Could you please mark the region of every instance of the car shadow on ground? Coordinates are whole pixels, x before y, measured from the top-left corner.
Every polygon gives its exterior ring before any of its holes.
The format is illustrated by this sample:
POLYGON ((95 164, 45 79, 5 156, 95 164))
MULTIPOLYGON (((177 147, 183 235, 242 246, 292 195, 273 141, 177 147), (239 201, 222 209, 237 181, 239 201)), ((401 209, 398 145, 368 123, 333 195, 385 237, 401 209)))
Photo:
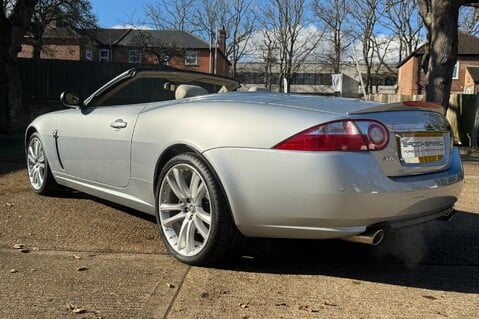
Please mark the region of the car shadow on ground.
MULTIPOLYGON (((479 213, 458 211, 451 221, 433 221, 410 227, 387 232, 381 245, 375 247, 338 240, 305 240, 248 238, 244 242, 238 256, 211 266, 218 269, 256 273, 303 275, 321 275, 352 279, 354 284, 363 281, 436 290, 479 294, 479 257, 479 213)), ((155 217, 142 212, 119 205, 76 191, 67 190, 56 197, 89 199, 111 207, 137 218, 156 223, 155 217)))
POLYGON ((472 293, 479 293, 477 282, 479 278, 479 214, 464 212, 458 212, 451 222, 435 221, 408 228, 388 232, 381 246, 374 247, 337 240, 316 240, 249 239, 243 252, 243 258, 218 265, 219 268, 248 272, 331 276, 351 279, 353 282, 364 281, 436 290, 472 293))

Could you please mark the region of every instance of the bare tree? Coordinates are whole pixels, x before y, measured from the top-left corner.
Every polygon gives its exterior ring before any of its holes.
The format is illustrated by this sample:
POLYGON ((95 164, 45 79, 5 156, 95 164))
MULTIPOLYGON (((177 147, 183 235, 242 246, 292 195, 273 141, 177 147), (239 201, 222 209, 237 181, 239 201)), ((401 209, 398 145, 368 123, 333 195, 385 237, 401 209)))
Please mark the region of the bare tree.
POLYGON ((353 31, 357 39, 361 42, 362 50, 362 54, 364 61, 366 74, 365 75, 365 93, 368 94, 372 92, 373 83, 372 80, 372 70, 374 65, 374 61, 376 53, 374 38, 374 36, 378 22, 382 17, 384 12, 384 8, 381 4, 380 0, 357 0, 353 9, 353 16, 356 27, 353 31))
MULTIPOLYGON (((238 61, 247 53, 248 43, 255 28, 253 0, 202 0, 198 1, 188 0, 183 0, 165 1, 160 1, 147 4, 145 11, 150 23, 157 29, 163 29, 189 31, 209 41, 213 49, 217 49, 218 43, 218 34, 220 29, 225 28, 226 34, 226 52, 223 53, 228 56, 233 66, 232 75, 236 76, 236 69, 238 61)), ((214 50, 210 53, 214 55, 214 50)))
POLYGON ((240 60, 247 52, 248 44, 255 29, 255 15, 253 10, 253 0, 232 0, 228 9, 229 20, 228 18, 229 25, 225 25, 226 31, 227 49, 225 53, 231 61, 233 67, 231 74, 232 77, 236 77, 237 69, 237 65, 240 60))
POLYGON ((152 35, 151 30, 131 30, 132 38, 132 44, 138 49, 138 53, 142 56, 142 60, 145 59, 148 63, 162 65, 169 65, 171 57, 182 58, 184 57, 184 49, 179 48, 176 42, 172 36, 169 41, 161 43, 153 39, 152 35))
POLYGON ((157 2, 147 3, 145 7, 145 14, 155 28, 159 30, 163 29, 171 30, 192 31, 192 24, 191 17, 195 11, 195 0, 176 0, 174 1, 162 0, 157 2))
POLYGON ((376 61, 373 69, 374 75, 375 80, 372 81, 375 87, 375 93, 378 94, 379 90, 380 81, 387 76, 391 76, 396 75, 397 72, 390 66, 390 61, 388 61, 388 57, 392 55, 391 44, 397 40, 397 38, 393 36, 378 36, 377 34, 373 34, 373 39, 372 37, 374 52, 375 50, 375 57, 376 61))
POLYGON ((475 36, 479 35, 479 7, 468 6, 464 6, 460 8, 459 23, 459 29, 468 33, 475 36))
MULTIPOLYGON (((95 16, 92 12, 92 7, 89 0, 39 0, 36 6, 29 29, 29 33, 32 35, 31 39, 31 43, 33 47, 33 58, 40 58, 43 42, 43 36, 47 28, 51 27, 54 24, 63 27, 67 27, 76 30, 84 30, 95 29, 97 21, 95 16)), ((55 28, 50 28, 54 31, 58 29, 55 28)))
POLYGON ((415 51, 422 40, 421 37, 421 30, 423 29, 423 25, 421 19, 418 14, 416 0, 404 0, 400 1, 396 0, 386 0, 385 16, 382 20, 382 24, 396 35, 399 40, 399 51, 398 62, 402 61, 404 57, 407 57, 415 51))
POLYGON ((306 15, 306 0, 269 0, 262 12, 262 27, 272 32, 271 35, 277 45, 277 51, 280 73, 279 84, 280 90, 284 89, 283 79, 286 79, 287 85, 287 91, 289 92, 291 83, 300 68, 317 48, 322 38, 323 33, 315 32, 309 32, 305 26, 308 22, 306 15))
POLYGON ((275 36, 273 32, 267 29, 262 29, 260 32, 262 43, 258 45, 258 49, 261 51, 264 64, 264 83, 265 87, 271 90, 274 83, 273 70, 274 65, 277 64, 278 61, 276 56, 278 51, 278 44, 275 36))
POLYGON ((464 5, 473 3, 478 4, 479 0, 417 0, 420 14, 424 22, 427 32, 427 39, 425 59, 426 70, 425 83, 425 100, 438 103, 448 110, 453 71, 457 59, 458 45, 458 28, 459 8, 464 5))
POLYGON ((331 66, 333 73, 340 73, 340 65, 342 61, 342 56, 351 43, 345 27, 351 13, 349 5, 350 1, 344 0, 314 0, 312 5, 313 7, 313 11, 320 21, 320 25, 324 26, 325 36, 324 35, 325 40, 331 43, 332 50, 330 54, 326 54, 326 60, 331 66))
POLYGON ((0 131, 7 132, 18 124, 20 110, 23 104, 22 93, 22 89, 17 69, 16 68, 17 55, 21 48, 22 41, 31 21, 37 0, 20 0, 14 1, 0 0, 0 131))
POLYGON ((228 4, 228 0, 199 0, 196 4, 196 8, 192 18, 193 32, 200 35, 202 38, 209 39, 212 44, 216 38, 218 30, 223 26, 229 25, 228 4))

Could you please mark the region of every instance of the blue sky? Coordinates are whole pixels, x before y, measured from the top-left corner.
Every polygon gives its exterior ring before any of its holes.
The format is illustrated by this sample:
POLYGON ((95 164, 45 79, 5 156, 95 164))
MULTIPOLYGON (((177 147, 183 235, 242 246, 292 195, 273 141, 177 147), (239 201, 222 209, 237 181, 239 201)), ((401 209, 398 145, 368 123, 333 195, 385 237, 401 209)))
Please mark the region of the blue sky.
POLYGON ((103 28, 109 28, 120 25, 131 24, 137 24, 143 20, 144 8, 144 0, 135 1, 129 0, 90 0, 93 7, 93 12, 97 15, 99 26, 103 28))

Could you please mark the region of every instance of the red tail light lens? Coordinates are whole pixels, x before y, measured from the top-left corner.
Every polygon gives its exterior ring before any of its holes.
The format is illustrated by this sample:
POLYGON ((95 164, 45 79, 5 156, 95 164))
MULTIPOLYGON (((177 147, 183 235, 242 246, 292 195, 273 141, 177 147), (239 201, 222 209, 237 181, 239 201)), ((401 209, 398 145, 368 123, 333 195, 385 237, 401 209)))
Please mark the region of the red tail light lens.
POLYGON ((389 136, 387 128, 382 124, 376 121, 366 120, 343 120, 322 124, 309 129, 291 137, 275 146, 274 149, 283 150, 312 151, 351 151, 349 152, 380 150, 385 148, 389 142, 389 136))

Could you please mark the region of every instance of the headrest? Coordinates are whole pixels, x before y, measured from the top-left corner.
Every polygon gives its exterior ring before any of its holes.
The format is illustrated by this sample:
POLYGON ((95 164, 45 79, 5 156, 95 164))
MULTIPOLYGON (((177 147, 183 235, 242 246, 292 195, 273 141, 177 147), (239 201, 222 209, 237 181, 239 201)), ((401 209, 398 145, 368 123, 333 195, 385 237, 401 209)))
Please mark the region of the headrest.
POLYGON ((175 97, 176 99, 180 99, 209 94, 207 90, 200 86, 194 85, 180 84, 175 91, 175 97))

